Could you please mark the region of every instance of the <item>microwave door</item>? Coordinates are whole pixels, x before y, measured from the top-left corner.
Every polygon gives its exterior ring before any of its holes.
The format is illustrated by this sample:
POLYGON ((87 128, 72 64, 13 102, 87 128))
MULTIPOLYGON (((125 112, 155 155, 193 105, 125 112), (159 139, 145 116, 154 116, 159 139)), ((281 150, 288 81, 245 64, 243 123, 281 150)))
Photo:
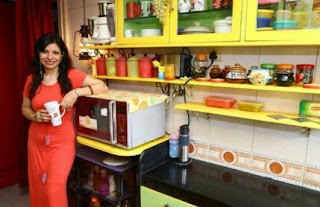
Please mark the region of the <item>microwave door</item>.
POLYGON ((117 133, 116 126, 116 102, 114 101, 110 101, 109 104, 109 122, 110 136, 110 140, 112 144, 116 144, 117 142, 117 135, 116 131, 117 133))

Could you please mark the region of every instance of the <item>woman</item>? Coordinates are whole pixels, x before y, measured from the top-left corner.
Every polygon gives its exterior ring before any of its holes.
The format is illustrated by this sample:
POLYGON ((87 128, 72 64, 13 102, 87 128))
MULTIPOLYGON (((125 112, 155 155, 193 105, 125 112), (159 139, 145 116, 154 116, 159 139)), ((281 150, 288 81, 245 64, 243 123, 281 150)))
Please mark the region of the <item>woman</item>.
POLYGON ((30 199, 31 207, 68 207, 66 185, 68 176, 74 160, 75 154, 76 135, 73 123, 73 106, 79 96, 82 96, 107 92, 108 90, 107 86, 100 80, 95 79, 76 69, 72 69, 69 54, 65 44, 59 35, 53 33, 49 33, 44 35, 35 43, 34 56, 32 63, 35 72, 27 78, 23 94, 22 113, 26 118, 32 121, 29 129, 28 140, 28 166, 30 199), (54 127, 50 122, 51 118, 47 110, 44 109, 44 104, 50 101, 58 101, 61 105, 61 109, 66 109, 66 113, 62 118, 62 125, 54 127))

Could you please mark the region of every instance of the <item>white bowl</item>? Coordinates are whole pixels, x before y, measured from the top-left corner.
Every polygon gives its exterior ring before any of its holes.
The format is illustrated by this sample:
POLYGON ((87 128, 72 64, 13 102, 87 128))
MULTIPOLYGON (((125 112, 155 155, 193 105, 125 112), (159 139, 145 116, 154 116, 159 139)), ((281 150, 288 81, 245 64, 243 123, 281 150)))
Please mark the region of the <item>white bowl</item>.
POLYGON ((159 36, 163 35, 161 33, 161 29, 142 29, 141 32, 141 36, 159 36))

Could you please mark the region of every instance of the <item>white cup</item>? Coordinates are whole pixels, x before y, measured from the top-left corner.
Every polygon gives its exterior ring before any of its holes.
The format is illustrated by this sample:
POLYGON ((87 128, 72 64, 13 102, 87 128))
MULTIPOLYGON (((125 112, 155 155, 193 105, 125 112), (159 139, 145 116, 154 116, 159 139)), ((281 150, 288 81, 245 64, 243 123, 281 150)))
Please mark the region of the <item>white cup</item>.
POLYGON ((134 35, 134 31, 131 29, 126 29, 125 32, 125 37, 133 37, 134 35))
POLYGON ((61 115, 60 110, 60 104, 56 101, 51 101, 44 104, 45 109, 46 109, 51 117, 51 124, 54 126, 58 126, 62 124, 62 118, 65 113, 65 108, 61 115))

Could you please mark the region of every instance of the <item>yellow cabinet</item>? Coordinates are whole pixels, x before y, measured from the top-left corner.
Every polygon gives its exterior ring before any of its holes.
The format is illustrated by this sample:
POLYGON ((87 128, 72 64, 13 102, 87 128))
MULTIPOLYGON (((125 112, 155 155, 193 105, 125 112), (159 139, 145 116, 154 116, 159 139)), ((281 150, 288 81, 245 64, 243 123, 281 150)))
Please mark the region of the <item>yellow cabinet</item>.
POLYGON ((320 0, 301 0, 297 1, 279 0, 247 0, 246 11, 246 30, 245 41, 265 41, 260 45, 269 44, 277 45, 286 44, 294 45, 299 44, 320 44, 320 0))
POLYGON ((142 186, 141 187, 141 207, 195 207, 195 206, 185 202, 169 196, 158 192, 146 187, 142 186))
POLYGON ((153 4, 153 0, 120 0, 117 4, 117 44, 122 45, 161 46, 185 46, 185 44, 192 46, 198 43, 232 42, 240 41, 241 18, 242 6, 242 0, 226 0, 228 3, 217 6, 213 4, 214 0, 201 0, 197 1, 199 5, 195 5, 192 0, 164 0, 166 3, 165 13, 162 24, 157 17, 152 12, 146 14, 144 9, 146 4, 153 4), (154 29, 155 33, 148 33, 149 29, 154 29), (138 14, 135 10, 136 6, 138 9, 138 14), (183 5, 189 3, 189 5, 183 5))

